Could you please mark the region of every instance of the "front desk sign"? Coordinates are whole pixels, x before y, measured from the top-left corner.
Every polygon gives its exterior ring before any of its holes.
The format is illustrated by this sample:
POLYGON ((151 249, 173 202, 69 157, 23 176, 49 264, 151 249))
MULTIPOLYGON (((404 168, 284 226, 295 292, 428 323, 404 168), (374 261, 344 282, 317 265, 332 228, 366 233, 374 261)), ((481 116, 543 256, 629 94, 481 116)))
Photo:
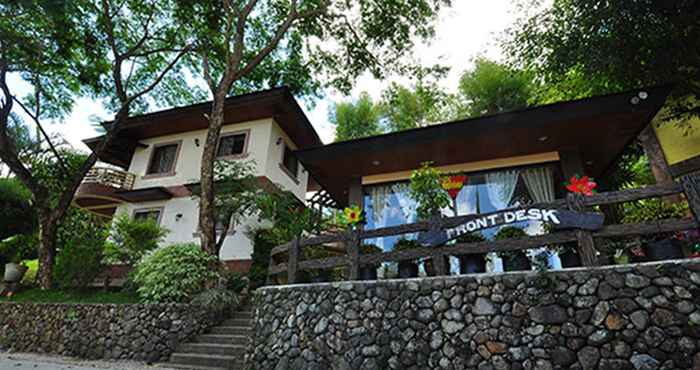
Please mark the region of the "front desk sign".
POLYGON ((453 228, 440 231, 431 231, 419 234, 419 242, 426 246, 432 246, 439 245, 465 234, 493 227, 527 221, 539 221, 554 225, 554 229, 573 229, 596 230, 600 229, 604 223, 604 214, 597 212, 578 212, 566 210, 537 208, 529 208, 524 209, 505 211, 486 215, 475 218, 453 228))

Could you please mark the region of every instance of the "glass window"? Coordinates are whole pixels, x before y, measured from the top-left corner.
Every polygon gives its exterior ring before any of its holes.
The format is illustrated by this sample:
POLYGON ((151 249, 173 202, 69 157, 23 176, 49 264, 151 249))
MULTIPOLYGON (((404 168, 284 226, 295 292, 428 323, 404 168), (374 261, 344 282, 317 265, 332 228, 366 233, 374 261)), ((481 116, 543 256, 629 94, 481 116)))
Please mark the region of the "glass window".
POLYGON ((217 153, 217 157, 223 157, 240 155, 244 154, 246 147, 246 139, 247 135, 246 133, 234 134, 220 137, 217 153))
POLYGON ((146 209, 142 210, 136 210, 134 213, 133 218, 136 220, 149 220, 147 219, 153 220, 158 223, 160 219, 161 211, 160 209, 146 209))
POLYGON ((168 144, 154 147, 150 163, 148 169, 147 174, 164 174, 173 172, 179 145, 176 143, 174 144, 168 144))
POLYGON ((285 145, 283 156, 283 160, 282 163, 285 169, 295 178, 297 177, 298 165, 298 159, 294 156, 292 151, 289 147, 285 145))

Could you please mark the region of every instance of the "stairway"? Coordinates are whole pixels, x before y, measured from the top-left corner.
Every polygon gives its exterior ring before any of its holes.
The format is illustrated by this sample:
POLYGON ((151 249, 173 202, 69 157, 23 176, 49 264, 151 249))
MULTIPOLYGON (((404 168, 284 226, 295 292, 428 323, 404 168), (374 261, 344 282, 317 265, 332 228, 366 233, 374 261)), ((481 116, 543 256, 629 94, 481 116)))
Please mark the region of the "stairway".
POLYGON ((212 328, 205 334, 199 335, 190 342, 181 344, 171 356, 169 363, 163 363, 162 366, 176 369, 201 370, 244 370, 243 363, 245 354, 252 332, 252 323, 253 315, 251 306, 246 305, 239 308, 231 318, 212 328))

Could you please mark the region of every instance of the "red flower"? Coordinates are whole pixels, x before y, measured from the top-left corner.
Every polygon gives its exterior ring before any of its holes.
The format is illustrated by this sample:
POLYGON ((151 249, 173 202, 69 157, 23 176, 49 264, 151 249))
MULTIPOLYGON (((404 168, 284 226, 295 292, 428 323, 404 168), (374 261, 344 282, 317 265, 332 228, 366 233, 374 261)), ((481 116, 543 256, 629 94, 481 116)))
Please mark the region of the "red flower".
POLYGON ((576 176, 572 176, 569 183, 566 187, 570 192, 583 194, 586 195, 592 195, 593 191, 597 184, 591 180, 588 176, 584 176, 580 178, 576 176))

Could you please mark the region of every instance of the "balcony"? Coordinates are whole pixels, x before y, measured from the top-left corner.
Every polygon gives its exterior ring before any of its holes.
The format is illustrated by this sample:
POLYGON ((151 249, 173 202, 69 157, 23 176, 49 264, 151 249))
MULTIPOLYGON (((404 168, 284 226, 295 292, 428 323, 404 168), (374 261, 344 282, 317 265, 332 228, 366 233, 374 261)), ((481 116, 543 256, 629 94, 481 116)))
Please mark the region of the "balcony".
POLYGON ((117 193, 131 190, 134 184, 135 175, 128 172, 112 168, 104 167, 93 167, 87 174, 78 188, 74 200, 74 205, 78 207, 99 215, 107 217, 111 217, 119 204, 124 202, 124 199, 117 193))

